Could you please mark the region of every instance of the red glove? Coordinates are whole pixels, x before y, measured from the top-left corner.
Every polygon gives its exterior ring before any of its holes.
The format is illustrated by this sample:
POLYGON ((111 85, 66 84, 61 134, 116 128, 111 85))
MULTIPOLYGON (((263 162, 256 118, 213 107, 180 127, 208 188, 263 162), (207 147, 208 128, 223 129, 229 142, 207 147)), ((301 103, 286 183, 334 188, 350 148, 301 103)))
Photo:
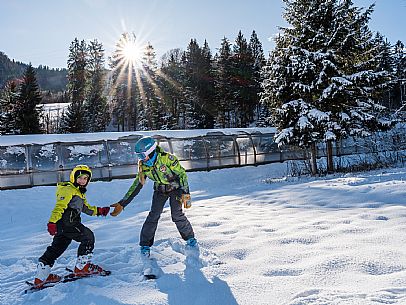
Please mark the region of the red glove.
POLYGON ((107 216, 110 210, 110 207, 97 207, 97 216, 107 216))
POLYGON ((53 236, 57 234, 57 225, 54 223, 49 222, 47 225, 47 229, 49 233, 49 234, 53 236))

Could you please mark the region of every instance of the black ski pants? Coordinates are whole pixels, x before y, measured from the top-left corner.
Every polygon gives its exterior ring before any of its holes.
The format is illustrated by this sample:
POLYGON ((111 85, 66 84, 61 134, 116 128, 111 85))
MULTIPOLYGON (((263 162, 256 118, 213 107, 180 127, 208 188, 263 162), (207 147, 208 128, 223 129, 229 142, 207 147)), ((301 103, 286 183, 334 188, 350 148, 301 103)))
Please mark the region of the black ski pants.
POLYGON ((93 232, 87 227, 80 223, 80 224, 65 229, 60 233, 58 232, 54 237, 51 245, 47 247, 45 253, 38 259, 46 265, 54 266, 53 265, 55 261, 67 248, 70 244, 73 239, 77 242, 80 242, 77 253, 78 256, 85 255, 92 253, 94 248, 95 238, 93 232))
POLYGON ((195 236, 192 227, 190 223, 184 214, 182 210, 182 205, 180 199, 183 192, 179 189, 166 193, 156 190, 154 192, 152 202, 151 209, 143 225, 140 235, 140 246, 152 246, 154 242, 154 238, 160 216, 163 210, 166 201, 169 199, 172 220, 175 224, 181 236, 185 240, 195 236))

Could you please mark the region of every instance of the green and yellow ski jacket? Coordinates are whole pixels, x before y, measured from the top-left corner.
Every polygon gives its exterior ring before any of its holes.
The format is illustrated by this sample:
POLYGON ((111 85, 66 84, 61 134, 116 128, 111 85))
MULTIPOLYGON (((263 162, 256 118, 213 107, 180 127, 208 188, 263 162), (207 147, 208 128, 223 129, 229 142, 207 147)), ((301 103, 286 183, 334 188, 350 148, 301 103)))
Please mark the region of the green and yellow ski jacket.
POLYGON ((160 190, 164 192, 169 192, 173 190, 180 189, 185 193, 189 193, 189 188, 187 176, 185 169, 181 166, 177 157, 165 151, 160 147, 158 145, 156 149, 157 153, 157 158, 153 166, 147 166, 140 161, 138 163, 138 173, 133 183, 123 198, 119 202, 123 207, 127 206, 142 188, 145 182, 145 177, 147 177, 153 181, 154 181, 154 190, 160 190))
POLYGON ((80 214, 83 212, 91 216, 97 216, 97 206, 91 206, 87 201, 85 194, 80 191, 78 187, 76 187, 70 182, 63 182, 57 184, 56 199, 56 204, 52 212, 50 217, 49 222, 56 223, 59 221, 63 226, 73 226, 81 222, 80 214))

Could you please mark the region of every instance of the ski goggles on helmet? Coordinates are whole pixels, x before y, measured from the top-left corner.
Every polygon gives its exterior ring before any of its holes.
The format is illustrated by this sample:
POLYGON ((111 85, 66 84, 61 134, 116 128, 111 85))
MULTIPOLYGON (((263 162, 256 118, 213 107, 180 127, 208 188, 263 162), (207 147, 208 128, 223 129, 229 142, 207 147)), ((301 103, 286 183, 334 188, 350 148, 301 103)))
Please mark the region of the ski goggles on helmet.
POLYGON ((143 152, 141 153, 136 153, 137 158, 140 160, 145 160, 149 155, 143 152))
POLYGON ((156 148, 156 143, 155 143, 145 152, 136 152, 136 155, 139 160, 145 160, 148 156, 151 159, 154 155, 156 148))

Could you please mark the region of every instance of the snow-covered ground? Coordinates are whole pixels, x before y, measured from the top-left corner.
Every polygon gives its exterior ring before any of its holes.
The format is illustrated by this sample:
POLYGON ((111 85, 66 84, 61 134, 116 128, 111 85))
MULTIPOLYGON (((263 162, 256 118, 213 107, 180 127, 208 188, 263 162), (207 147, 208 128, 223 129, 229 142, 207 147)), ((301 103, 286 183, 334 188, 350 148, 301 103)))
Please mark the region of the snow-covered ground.
MULTIPOLYGON (((54 203, 55 187, 44 187, 0 192, 0 277, 1 283, 0 304, 95 304, 99 305, 110 304, 228 305, 333 304, 406 304, 406 169, 402 168, 318 178, 284 179, 286 164, 274 164, 264 166, 189 173, 194 205, 186 213, 193 226, 200 245, 200 257, 191 260, 185 253, 183 244, 170 217, 170 210, 166 207, 160 221, 152 254, 156 258, 161 271, 158 280, 143 280, 138 244, 140 228, 148 212, 152 193, 152 182, 148 184, 119 217, 100 218, 83 216, 84 223, 95 231, 96 238, 94 261, 112 272, 111 276, 75 281, 27 295, 22 294, 27 285, 23 282, 33 277, 38 259, 52 239, 46 231, 46 224, 54 203)), ((95 182, 90 184, 87 195, 90 203, 103 206, 119 200, 133 180, 116 180, 111 182, 95 182)), ((63 272, 65 266, 73 267, 78 243, 74 242, 57 262, 54 270, 63 272)))

